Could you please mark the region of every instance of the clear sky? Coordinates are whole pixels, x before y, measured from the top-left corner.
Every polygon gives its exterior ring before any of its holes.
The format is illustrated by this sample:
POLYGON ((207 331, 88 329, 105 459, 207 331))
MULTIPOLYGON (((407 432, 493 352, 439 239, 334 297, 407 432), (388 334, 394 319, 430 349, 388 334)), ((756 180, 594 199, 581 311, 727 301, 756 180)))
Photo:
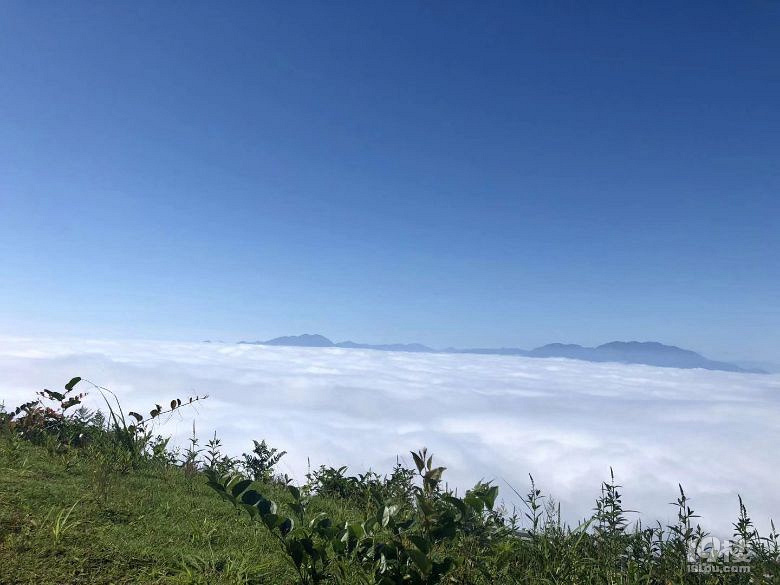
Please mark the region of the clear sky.
POLYGON ((239 340, 309 332, 366 342, 422 342, 437 346, 532 346, 554 341, 594 344, 617 339, 660 340, 716 356, 780 360, 780 1, 744 0, 731 2, 497 3, 425 2, 3 2, 0 6, 0 334, 239 340))

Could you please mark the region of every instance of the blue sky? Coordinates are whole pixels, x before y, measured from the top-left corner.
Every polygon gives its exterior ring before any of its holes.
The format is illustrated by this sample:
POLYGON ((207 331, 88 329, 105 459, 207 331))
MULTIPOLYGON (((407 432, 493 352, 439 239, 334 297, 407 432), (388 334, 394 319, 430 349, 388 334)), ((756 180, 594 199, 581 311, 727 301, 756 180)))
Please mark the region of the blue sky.
POLYGON ((0 18, 0 334, 238 340, 306 332, 368 342, 418 341, 437 346, 533 346, 556 340, 592 344, 617 339, 652 339, 697 349, 713 356, 780 360, 780 2, 753 0, 717 3, 206 3, 172 2, 82 3, 4 2, 0 18))

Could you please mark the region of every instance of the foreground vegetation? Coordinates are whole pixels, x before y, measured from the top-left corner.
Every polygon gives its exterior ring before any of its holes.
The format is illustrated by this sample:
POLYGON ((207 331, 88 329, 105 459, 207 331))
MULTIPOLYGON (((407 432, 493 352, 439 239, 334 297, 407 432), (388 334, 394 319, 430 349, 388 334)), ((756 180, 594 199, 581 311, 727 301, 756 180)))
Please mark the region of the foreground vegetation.
POLYGON ((768 536, 759 536, 740 500, 731 551, 707 549, 706 536, 682 488, 676 500, 678 522, 672 526, 629 526, 614 477, 604 482, 592 518, 574 527, 562 523, 558 508, 532 484, 526 494, 517 494, 524 508, 510 511, 498 504, 498 487, 482 482, 461 496, 443 487, 444 470, 425 449, 412 453, 413 469, 398 465, 384 477, 372 472, 352 477, 344 467, 311 470, 304 485, 296 485, 273 469, 285 454, 260 441, 239 460, 224 455, 216 435, 203 445, 195 435, 184 450, 172 449, 158 432, 163 417, 207 397, 171 400, 166 406, 156 405, 145 415, 124 411, 111 392, 75 377, 60 391, 43 390, 36 399, 9 411, 0 410, 0 583, 258 583, 428 585, 439 583, 486 584, 490 583, 549 584, 780 583, 780 538, 774 528, 768 536), (83 386, 105 398, 104 411, 89 411, 81 406, 83 386), (691 572, 691 564, 708 572, 691 572))

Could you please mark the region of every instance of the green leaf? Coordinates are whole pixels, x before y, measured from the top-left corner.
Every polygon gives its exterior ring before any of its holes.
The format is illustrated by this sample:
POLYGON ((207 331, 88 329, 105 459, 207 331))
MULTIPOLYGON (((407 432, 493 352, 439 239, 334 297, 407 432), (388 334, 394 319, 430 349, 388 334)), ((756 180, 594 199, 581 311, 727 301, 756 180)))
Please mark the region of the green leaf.
POLYGON ((430 561, 424 553, 417 549, 408 549, 407 552, 411 558, 414 563, 424 575, 427 575, 432 567, 432 565, 430 561))
POLYGON ((381 523, 382 527, 387 527, 390 521, 399 508, 396 504, 391 506, 385 506, 383 510, 381 523))
POLYGON ((366 535, 366 531, 362 524, 349 524, 347 527, 347 533, 354 538, 358 539, 362 539, 366 535))
POLYGON ((423 497, 418 495, 417 500, 418 505, 421 510, 425 516, 429 516, 433 514, 434 510, 433 504, 423 497))
POLYGON ((317 557, 317 550, 315 549, 314 542, 308 537, 301 539, 301 543, 308 555, 314 559, 318 558, 317 557))
POLYGON ((70 392, 82 379, 81 377, 73 377, 65 386, 66 391, 70 392))
POLYGON ((486 490, 485 494, 483 495, 483 499, 488 509, 493 509, 499 490, 498 486, 492 486, 486 490))
POLYGON ((253 490, 248 490, 242 494, 241 499, 242 502, 250 506, 254 506, 263 497, 257 491, 253 490))
POLYGON ((129 410, 128 415, 133 417, 134 418, 139 422, 140 422, 144 419, 143 418, 139 413, 133 411, 130 411, 129 410))
POLYGON ((288 504, 289 509, 293 511, 297 515, 302 518, 304 515, 306 510, 304 505, 300 503, 295 502, 288 504))
POLYGON ((285 536, 291 532, 294 526, 293 520, 289 517, 284 519, 284 521, 279 525, 279 529, 282 535, 285 536))
POLYGON ((420 456, 416 453, 415 452, 411 452, 411 454, 414 460, 416 466, 419 472, 420 471, 421 472, 424 467, 424 462, 420 456))
POLYGON ((325 515, 316 522, 315 529, 321 532, 326 531, 333 526, 332 520, 325 515))
POLYGON ((291 541, 288 546, 288 550, 291 557, 296 567, 300 568, 302 564, 305 554, 304 549, 300 541, 296 539, 291 541))
POLYGON ((396 527, 402 531, 405 531, 411 528, 417 521, 415 517, 411 517, 404 521, 400 522, 396 522, 396 527))
POLYGON ((432 536, 436 539, 440 539, 451 538, 455 537, 457 530, 455 524, 452 519, 448 519, 436 525, 430 531, 432 536))
MULTIPOLYGON (((323 512, 319 512, 313 516, 309 522, 309 528, 314 528, 322 519, 328 516, 323 512)), ((291 508, 297 512, 298 511, 298 507, 292 504, 291 508)))
POLYGON ((469 493, 464 499, 465 504, 477 513, 481 513, 486 503, 483 500, 472 493, 469 493))
POLYGON ((409 540, 422 552, 426 554, 430 553, 431 547, 430 543, 423 535, 410 535, 409 540))
POLYGON ((234 497, 237 497, 245 491, 254 481, 250 479, 245 479, 236 483, 232 488, 231 492, 234 497))
POLYGON ((276 503, 272 501, 265 498, 261 498, 256 504, 256 506, 262 515, 275 514, 277 508, 276 503))
POLYGON ((282 522, 282 518, 274 513, 268 513, 262 515, 262 520, 263 522, 269 530, 272 530, 278 526, 282 522))
POLYGON ((464 502, 460 499, 454 496, 448 495, 444 495, 443 499, 456 507, 460 513, 462 517, 467 517, 467 508, 464 502))
POLYGON ((433 481, 439 481, 443 473, 446 469, 445 467, 438 467, 430 470, 426 475, 426 479, 433 481))
POLYGON ((340 555, 346 552, 347 546, 343 540, 336 540, 334 539, 331 543, 332 548, 337 555, 340 555))
POLYGON ((301 496, 300 491, 296 486, 290 485, 288 486, 287 487, 288 491, 296 501, 299 501, 301 496))

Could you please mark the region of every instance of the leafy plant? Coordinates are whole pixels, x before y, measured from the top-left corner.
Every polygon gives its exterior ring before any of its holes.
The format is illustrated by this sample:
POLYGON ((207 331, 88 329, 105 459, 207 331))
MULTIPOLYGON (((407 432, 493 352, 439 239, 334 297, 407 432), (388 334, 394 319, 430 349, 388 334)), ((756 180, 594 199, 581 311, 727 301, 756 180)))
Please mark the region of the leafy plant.
MULTIPOLYGON (((76 393, 75 386, 81 381, 81 377, 74 377, 64 386, 64 393, 45 389, 37 393, 38 399, 23 404, 16 408, 10 416, 4 416, 4 426, 17 433, 29 440, 40 443, 44 442, 48 439, 53 441, 55 450, 61 451, 67 448, 74 439, 79 424, 73 425, 74 419, 69 419, 66 414, 67 410, 81 403, 86 394, 76 393)), ((75 419, 78 424, 82 421, 75 419)))
POLYGON ((213 436, 207 443, 205 451, 204 463, 205 469, 216 471, 219 475, 226 475, 234 473, 238 464, 238 460, 230 457, 222 453, 222 444, 215 431, 213 436))
POLYGON ((115 446, 89 447, 89 457, 92 463, 89 477, 95 499, 105 507, 111 491, 118 481, 119 476, 125 474, 130 470, 132 463, 129 452, 115 446))
MULTIPOLYGON (((405 506, 382 501, 382 493, 375 493, 375 513, 366 515, 361 522, 347 522, 341 528, 325 513, 309 514, 309 500, 298 487, 287 485, 288 500, 278 504, 251 487, 254 481, 240 476, 222 477, 212 470, 207 470, 208 485, 234 506, 265 526, 275 538, 296 572, 300 584, 314 584, 343 575, 344 566, 356 565, 372 583, 423 585, 438 584, 455 565, 454 558, 440 552, 445 543, 454 541, 460 531, 475 532, 484 527, 486 518, 491 518, 498 490, 496 486, 480 483, 462 499, 441 489, 440 483, 444 467, 433 467, 433 457, 424 449, 413 454, 421 484, 415 487, 415 506, 405 506)), ((340 482, 344 478, 343 470, 335 470, 340 482)))
POLYGON ((49 525, 54 545, 57 546, 65 535, 80 525, 81 521, 71 518, 73 511, 80 502, 78 499, 73 505, 60 508, 52 507, 43 522, 43 526, 49 525))
POLYGON ((321 497, 336 498, 371 509, 378 500, 394 503, 410 505, 413 500, 415 492, 413 481, 416 475, 415 471, 407 468, 398 462, 389 476, 382 477, 375 472, 369 471, 353 476, 348 475, 346 465, 339 468, 322 466, 318 469, 307 473, 307 489, 321 497))
POLYGON ((274 468, 286 453, 286 451, 281 451, 266 444, 265 439, 260 442, 253 440, 254 447, 251 453, 243 453, 243 467, 247 475, 257 481, 269 481, 273 476, 274 468))
POLYGON ((183 454, 181 462, 181 466, 184 471, 185 477, 191 478, 197 473, 200 467, 198 457, 204 450, 198 448, 198 441, 195 430, 195 425, 193 421, 192 430, 192 434, 189 440, 189 446, 185 448, 183 454))
POLYGON ((170 437, 165 437, 158 435, 149 439, 147 446, 148 459, 151 464, 164 469, 175 464, 179 459, 178 449, 169 450, 168 446, 170 441, 170 437))
POLYGON ((185 406, 190 406, 209 397, 207 395, 190 397, 184 402, 179 398, 171 400, 167 409, 157 403, 149 412, 147 417, 133 411, 129 411, 126 416, 117 396, 110 389, 88 382, 100 392, 109 411, 109 425, 115 439, 131 456, 132 461, 137 464, 148 456, 147 450, 152 443, 154 423, 163 415, 170 414, 185 406), (114 400, 109 400, 109 395, 114 400))

